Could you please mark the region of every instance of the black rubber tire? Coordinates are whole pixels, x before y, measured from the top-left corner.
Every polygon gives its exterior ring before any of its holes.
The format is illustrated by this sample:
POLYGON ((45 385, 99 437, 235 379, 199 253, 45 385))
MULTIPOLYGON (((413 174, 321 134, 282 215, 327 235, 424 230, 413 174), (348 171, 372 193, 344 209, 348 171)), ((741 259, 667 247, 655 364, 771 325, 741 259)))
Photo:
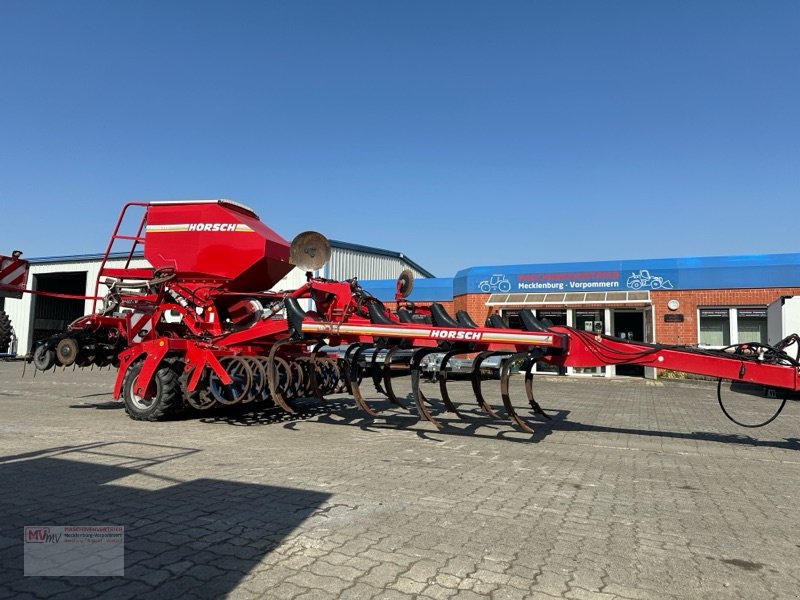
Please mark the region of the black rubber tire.
POLYGON ((56 354, 54 349, 48 347, 47 343, 42 343, 35 349, 33 356, 33 363, 36 368, 41 371, 47 371, 55 365, 56 361, 56 354))
POLYGON ((152 385, 155 389, 152 399, 136 399, 133 394, 133 385, 142 368, 143 362, 139 360, 129 366, 123 378, 122 394, 126 412, 133 420, 148 421, 160 421, 174 419, 184 412, 185 408, 180 380, 181 370, 178 364, 165 362, 157 369, 153 376, 152 385))
POLYGON ((12 329, 10 319, 6 313, 2 310, 0 310, 0 354, 5 353, 9 350, 12 336, 12 329))

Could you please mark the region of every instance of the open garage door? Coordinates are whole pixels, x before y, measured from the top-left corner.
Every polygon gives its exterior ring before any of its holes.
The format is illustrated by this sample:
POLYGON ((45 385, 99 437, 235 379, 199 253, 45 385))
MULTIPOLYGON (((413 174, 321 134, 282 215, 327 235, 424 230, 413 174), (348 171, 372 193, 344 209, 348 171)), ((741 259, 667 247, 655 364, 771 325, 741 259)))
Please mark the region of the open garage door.
MULTIPOLYGON (((71 299, 63 299, 36 295, 33 300, 33 341, 64 331, 71 322, 85 314, 85 300, 71 299)), ((33 280, 34 290, 66 294, 86 295, 87 271, 76 272, 48 273, 34 275, 33 280)))

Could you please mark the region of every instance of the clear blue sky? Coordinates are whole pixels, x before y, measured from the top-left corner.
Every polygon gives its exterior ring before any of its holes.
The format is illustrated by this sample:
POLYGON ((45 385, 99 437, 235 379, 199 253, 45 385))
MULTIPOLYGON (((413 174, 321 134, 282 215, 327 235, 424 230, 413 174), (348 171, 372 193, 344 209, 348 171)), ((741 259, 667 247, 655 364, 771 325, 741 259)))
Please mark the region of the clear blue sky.
POLYGON ((762 253, 800 251, 800 1, 779 1, 395 2, 235 2, 2 0, 0 14, 0 253, 21 247, 29 257, 102 251, 120 206, 128 200, 229 197, 254 207, 267 224, 288 239, 309 228, 333 238, 401 251, 441 277, 472 265, 762 253))

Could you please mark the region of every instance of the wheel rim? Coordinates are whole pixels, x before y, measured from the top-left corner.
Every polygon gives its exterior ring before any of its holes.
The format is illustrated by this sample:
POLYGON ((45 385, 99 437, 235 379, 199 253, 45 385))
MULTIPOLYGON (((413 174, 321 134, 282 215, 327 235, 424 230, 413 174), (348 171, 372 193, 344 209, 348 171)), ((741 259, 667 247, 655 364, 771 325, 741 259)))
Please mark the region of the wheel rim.
POLYGON ((145 411, 150 409, 153 405, 158 395, 158 383, 154 382, 151 386, 155 385, 156 389, 154 394, 149 397, 143 396, 138 396, 134 391, 138 378, 133 383, 131 387, 130 394, 131 404, 139 410, 145 411))
POLYGON ((47 348, 47 345, 41 345, 34 351, 34 364, 36 368, 44 372, 54 366, 55 362, 55 351, 47 348))

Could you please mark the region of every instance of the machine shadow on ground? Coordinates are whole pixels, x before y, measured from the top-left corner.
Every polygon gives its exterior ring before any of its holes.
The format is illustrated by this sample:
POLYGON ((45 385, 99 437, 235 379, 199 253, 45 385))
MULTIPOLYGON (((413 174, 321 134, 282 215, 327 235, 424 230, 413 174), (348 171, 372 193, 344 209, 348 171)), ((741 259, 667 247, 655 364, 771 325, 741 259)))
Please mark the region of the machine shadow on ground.
POLYGON ((235 589, 246 574, 329 499, 330 495, 314 491, 202 478, 190 481, 180 481, 146 472, 145 468, 193 454, 199 450, 132 442, 118 442, 59 447, 0 458, 0 505, 3 517, 0 541, 0 597, 80 597, 108 595, 118 598, 152 598, 223 597, 235 589), (116 525, 125 527, 125 577, 24 577, 23 527, 31 525, 116 525))
MULTIPOLYGON (((361 411, 352 400, 337 398, 323 402, 313 399, 300 399, 295 404, 296 413, 286 413, 279 409, 271 408, 240 406, 213 414, 199 416, 203 423, 237 426, 260 426, 273 425, 293 429, 298 423, 306 421, 335 425, 357 427, 366 432, 375 432, 382 429, 392 429, 412 431, 422 438, 437 441, 449 436, 465 436, 482 439, 495 439, 520 443, 537 443, 551 433, 552 429, 539 427, 545 423, 540 417, 524 417, 536 432, 531 434, 516 430, 508 420, 494 418, 470 406, 463 404, 459 406, 459 416, 447 412, 432 410, 433 415, 442 425, 442 429, 438 429, 432 424, 418 418, 413 402, 407 398, 403 400, 407 411, 384 399, 368 399, 367 402, 380 416, 373 418, 361 411)), ((550 411, 552 418, 565 419, 570 411, 550 411)), ((435 407, 443 409, 443 405, 436 402, 435 407)))
POLYGON ((756 438, 752 436, 740 434, 721 434, 703 431, 683 432, 634 428, 605 426, 569 421, 565 421, 556 425, 558 430, 569 432, 590 432, 623 434, 650 437, 669 438, 710 442, 757 447, 764 447, 788 450, 800 450, 800 438, 784 438, 780 440, 769 440, 756 438))
MULTIPOLYGON (((303 399, 295 402, 296 413, 286 413, 276 408, 254 407, 245 405, 207 415, 200 413, 199 418, 203 423, 237 426, 257 426, 272 425, 292 429, 300 422, 309 421, 333 425, 356 427, 368 432, 384 429, 397 429, 415 432, 421 438, 440 441, 449 436, 465 436, 521 443, 538 443, 557 432, 603 433, 690 440, 756 447, 764 447, 788 450, 800 450, 800 438, 763 439, 743 434, 724 434, 705 431, 675 431, 600 425, 570 420, 571 410, 546 408, 545 412, 552 418, 548 422, 526 410, 524 418, 535 431, 531 435, 515 429, 510 421, 495 419, 470 405, 456 403, 461 417, 445 412, 434 412, 434 416, 444 426, 440 430, 423 420, 419 421, 412 401, 407 398, 403 401, 409 409, 405 411, 385 400, 368 399, 368 403, 380 416, 372 419, 355 406, 352 400, 337 398, 324 402, 312 399, 303 399)), ((434 405, 443 409, 443 405, 434 400, 434 405)))

